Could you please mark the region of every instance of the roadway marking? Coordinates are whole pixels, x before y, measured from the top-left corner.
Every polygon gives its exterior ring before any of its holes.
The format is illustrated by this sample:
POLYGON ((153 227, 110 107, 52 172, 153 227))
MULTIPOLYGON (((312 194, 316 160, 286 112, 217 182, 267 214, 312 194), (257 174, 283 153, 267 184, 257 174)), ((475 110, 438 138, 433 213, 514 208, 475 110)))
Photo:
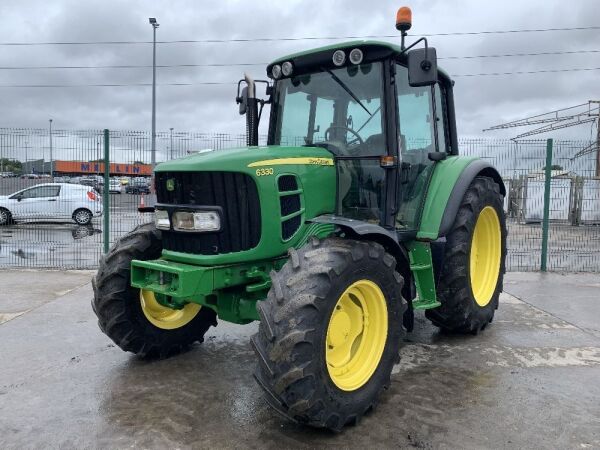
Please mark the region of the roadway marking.
POLYGON ((0 313, 0 325, 26 313, 29 310, 25 310, 27 311, 23 311, 14 313, 0 313))

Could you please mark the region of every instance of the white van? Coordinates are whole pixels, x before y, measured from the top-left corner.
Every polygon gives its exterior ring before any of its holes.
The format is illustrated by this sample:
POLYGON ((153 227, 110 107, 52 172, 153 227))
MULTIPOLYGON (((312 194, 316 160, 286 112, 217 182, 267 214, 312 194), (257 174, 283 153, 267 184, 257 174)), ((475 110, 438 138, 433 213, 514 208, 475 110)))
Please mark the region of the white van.
POLYGON ((81 225, 88 225, 94 217, 102 216, 102 203, 100 195, 91 187, 87 186, 63 183, 46 183, 27 188, 6 196, 0 196, 0 225, 5 225, 18 220, 36 221, 70 219, 81 225))

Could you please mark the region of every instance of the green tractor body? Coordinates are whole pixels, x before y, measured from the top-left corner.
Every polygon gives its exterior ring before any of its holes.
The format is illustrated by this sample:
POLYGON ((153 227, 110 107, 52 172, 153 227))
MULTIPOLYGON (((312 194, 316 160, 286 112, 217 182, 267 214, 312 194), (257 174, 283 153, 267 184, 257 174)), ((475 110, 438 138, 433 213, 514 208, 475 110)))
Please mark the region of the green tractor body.
POLYGON ((501 201, 505 191, 499 173, 482 159, 458 156, 452 81, 436 65, 434 48, 411 50, 381 42, 358 41, 310 50, 281 58, 266 67, 270 79, 266 99, 256 99, 256 83, 246 77, 247 89, 237 98, 248 121, 249 147, 203 152, 157 165, 155 172, 155 224, 135 231, 108 254, 96 278, 94 307, 102 329, 126 351, 165 356, 199 340, 216 318, 242 324, 260 319, 260 331, 252 341, 259 360, 256 379, 267 392, 269 403, 289 417, 308 424, 336 429, 359 419, 388 384, 392 365, 396 362, 401 330, 412 328, 413 311, 423 309, 434 324, 444 329, 477 333, 492 320, 502 286, 506 235, 501 201), (267 146, 257 146, 259 106, 271 103, 267 146), (134 332, 112 324, 110 315, 118 314, 121 307, 134 332), (123 292, 119 298, 107 285, 118 282, 123 292), (129 275, 130 285, 116 279, 123 274, 129 275), (378 355, 374 363, 367 354, 378 355))
POLYGON ((209 237, 209 243, 202 242, 208 235, 162 230, 164 241, 172 240, 173 246, 165 246, 160 259, 153 261, 132 261, 132 286, 155 291, 159 302, 166 306, 180 308, 190 301, 215 309, 221 319, 244 324, 257 319, 256 301, 264 300, 270 287, 270 271, 280 269, 287 258, 287 248, 304 246, 310 236, 325 237, 334 231, 334 225, 309 222, 313 218, 334 212, 335 197, 322 194, 335 192, 336 174, 332 155, 323 148, 268 147, 256 147, 208 152, 161 164, 154 173, 158 200, 157 208, 172 216, 175 211, 214 211, 218 213, 223 230, 209 237), (196 193, 203 200, 200 206, 190 195, 196 193), (204 204, 207 195, 212 198, 212 205, 204 204), (206 178, 202 187, 198 183, 203 174, 206 178), (163 198, 174 201, 162 203, 163 198), (167 185, 173 186, 169 192, 167 185))

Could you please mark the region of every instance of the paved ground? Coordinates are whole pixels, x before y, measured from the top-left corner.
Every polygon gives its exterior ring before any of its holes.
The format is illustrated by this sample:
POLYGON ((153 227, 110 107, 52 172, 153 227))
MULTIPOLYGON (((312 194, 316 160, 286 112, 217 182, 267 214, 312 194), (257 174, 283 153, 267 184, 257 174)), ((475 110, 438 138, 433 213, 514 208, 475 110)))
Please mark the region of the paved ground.
POLYGON ((420 315, 415 332, 408 336, 390 388, 376 411, 339 435, 298 426, 277 417, 265 404, 251 376, 255 360, 247 342, 256 326, 239 327, 222 323, 209 331, 207 342, 180 356, 163 361, 147 362, 120 351, 98 330, 89 303, 91 295, 90 272, 0 272, 0 312, 20 315, 0 325, 0 448, 193 448, 282 448, 336 446, 358 448, 410 447, 434 448, 600 448, 600 277, 592 275, 508 274, 505 289, 517 296, 504 295, 494 323, 478 336, 459 337, 440 334, 420 315))

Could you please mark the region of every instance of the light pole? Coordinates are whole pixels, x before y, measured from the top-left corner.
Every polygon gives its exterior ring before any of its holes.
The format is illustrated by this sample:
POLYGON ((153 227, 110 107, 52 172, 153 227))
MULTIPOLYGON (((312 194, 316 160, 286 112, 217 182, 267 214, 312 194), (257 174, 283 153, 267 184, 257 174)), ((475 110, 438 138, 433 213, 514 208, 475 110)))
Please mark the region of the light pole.
POLYGON ((52 119, 49 119, 49 137, 50 157, 50 176, 52 179, 53 175, 53 153, 52 132, 52 119))
POLYGON ((152 89, 152 119, 151 142, 151 164, 154 169, 156 162, 156 30, 159 26, 155 18, 149 18, 149 22, 153 28, 153 66, 152 89))
POLYGON ((173 132, 174 128, 172 126, 170 129, 170 138, 171 156, 170 158, 172 161, 173 157, 173 132))

